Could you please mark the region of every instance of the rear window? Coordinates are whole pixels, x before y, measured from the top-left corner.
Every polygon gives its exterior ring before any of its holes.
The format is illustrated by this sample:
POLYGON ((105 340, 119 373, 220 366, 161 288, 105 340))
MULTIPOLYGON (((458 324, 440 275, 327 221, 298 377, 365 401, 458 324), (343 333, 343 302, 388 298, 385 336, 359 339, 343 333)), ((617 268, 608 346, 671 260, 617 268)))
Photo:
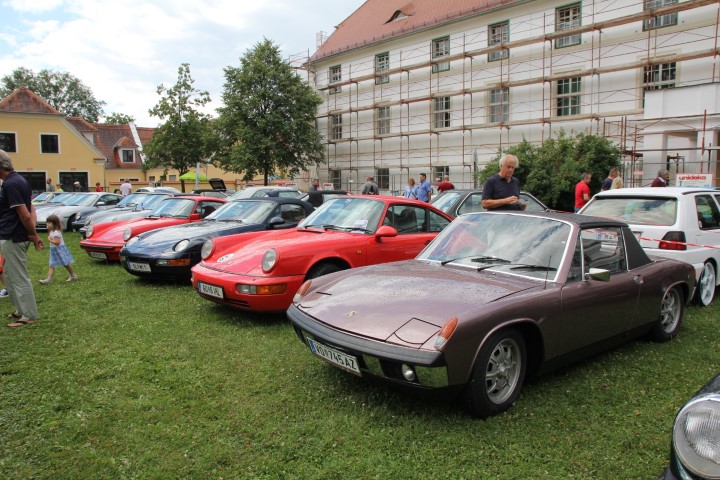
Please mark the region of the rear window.
POLYGON ((596 197, 582 210, 583 214, 615 219, 631 224, 640 224, 669 226, 676 223, 677 209, 677 198, 639 197, 596 197))

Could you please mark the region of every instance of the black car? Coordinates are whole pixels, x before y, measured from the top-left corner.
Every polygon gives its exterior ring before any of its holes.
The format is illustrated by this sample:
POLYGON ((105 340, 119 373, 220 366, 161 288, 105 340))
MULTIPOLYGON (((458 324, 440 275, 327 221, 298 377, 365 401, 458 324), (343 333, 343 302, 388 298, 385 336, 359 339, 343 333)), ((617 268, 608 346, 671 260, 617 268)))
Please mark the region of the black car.
MULTIPOLYGON (((451 189, 431 198, 432 205, 453 217, 466 213, 485 211, 481 205, 482 199, 482 189, 451 189)), ((526 203, 526 212, 537 212, 550 211, 550 209, 531 194, 526 192, 521 192, 519 200, 526 203)))
POLYGON ((164 228, 147 232, 130 239, 120 253, 120 260, 123 266, 129 273, 146 278, 177 279, 189 279, 191 275, 190 268, 200 262, 203 244, 208 240, 216 237, 248 232, 289 228, 294 227, 315 209, 308 203, 295 198, 273 197, 237 200, 229 202, 200 222, 164 228))
POLYGON ((704 386, 685 404, 676 417, 673 428, 672 435, 670 464, 658 480, 693 479, 697 480, 720 479, 720 373, 704 386))

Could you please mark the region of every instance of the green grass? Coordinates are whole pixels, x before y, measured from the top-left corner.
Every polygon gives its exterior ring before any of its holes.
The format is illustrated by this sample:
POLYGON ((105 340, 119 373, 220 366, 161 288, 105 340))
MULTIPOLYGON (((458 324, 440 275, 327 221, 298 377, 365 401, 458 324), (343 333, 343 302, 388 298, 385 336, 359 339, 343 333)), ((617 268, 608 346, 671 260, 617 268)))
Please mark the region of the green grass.
MULTIPOLYGON (((592 359, 531 381, 514 407, 505 414, 483 422, 466 416, 456 402, 434 401, 369 384, 337 370, 309 354, 282 316, 249 315, 212 304, 198 297, 189 286, 148 283, 126 273, 119 265, 108 265, 91 260, 79 248, 77 234, 65 234, 76 259, 79 283, 64 284, 65 271, 58 271, 55 284, 35 286, 42 320, 33 326, 0 329, 0 479, 176 479, 251 479, 467 479, 482 478, 521 479, 656 478, 667 463, 672 420, 686 399, 720 369, 719 303, 709 308, 689 307, 679 338, 667 344, 636 341, 592 359)), ((45 278, 48 253, 30 252, 33 279, 45 278)))

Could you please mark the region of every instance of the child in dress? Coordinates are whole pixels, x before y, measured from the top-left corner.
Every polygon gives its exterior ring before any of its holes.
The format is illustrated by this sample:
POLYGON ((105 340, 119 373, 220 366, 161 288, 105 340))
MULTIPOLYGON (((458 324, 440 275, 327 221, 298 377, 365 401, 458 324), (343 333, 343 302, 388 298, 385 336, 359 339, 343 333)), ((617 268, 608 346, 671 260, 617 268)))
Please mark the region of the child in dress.
POLYGON ((57 215, 49 215, 46 220, 49 233, 48 238, 50 245, 49 270, 47 278, 39 280, 40 284, 47 284, 51 283, 56 266, 64 266, 70 275, 65 282, 77 281, 77 277, 71 265, 75 261, 71 253, 64 243, 60 221, 57 215))

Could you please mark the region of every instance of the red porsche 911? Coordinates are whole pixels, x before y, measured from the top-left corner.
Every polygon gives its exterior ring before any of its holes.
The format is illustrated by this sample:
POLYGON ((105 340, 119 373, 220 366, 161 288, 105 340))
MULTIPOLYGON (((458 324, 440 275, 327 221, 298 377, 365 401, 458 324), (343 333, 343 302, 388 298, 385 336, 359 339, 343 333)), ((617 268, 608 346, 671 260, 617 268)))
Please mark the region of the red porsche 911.
POLYGON ((445 227, 450 224, 452 218, 429 204, 401 197, 379 196, 348 196, 329 200, 304 220, 297 228, 282 231, 247 233, 208 240, 203 247, 202 262, 192 268, 192 283, 199 295, 214 302, 236 308, 255 311, 283 311, 288 308, 296 291, 305 280, 333 272, 356 267, 414 258, 445 227))

